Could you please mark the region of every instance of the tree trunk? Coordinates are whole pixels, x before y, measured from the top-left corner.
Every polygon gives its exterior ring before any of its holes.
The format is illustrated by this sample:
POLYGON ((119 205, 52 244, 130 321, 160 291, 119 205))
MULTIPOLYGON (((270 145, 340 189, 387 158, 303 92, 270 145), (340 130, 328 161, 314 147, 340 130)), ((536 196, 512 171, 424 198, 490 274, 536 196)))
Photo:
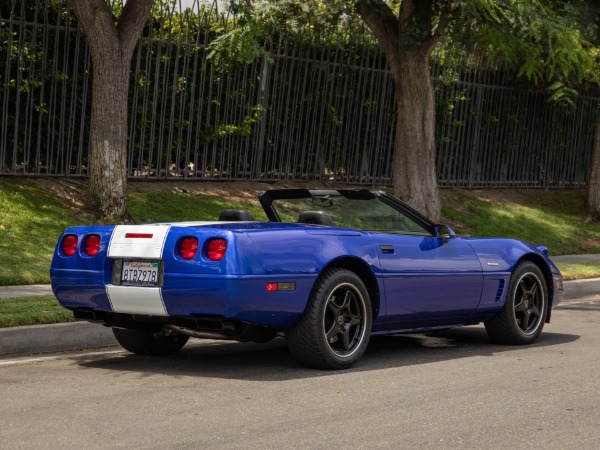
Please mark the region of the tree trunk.
POLYGON ((111 220, 131 221, 126 208, 127 154, 128 129, 127 125, 129 80, 132 55, 150 11, 153 0, 128 0, 123 8, 119 22, 116 27, 112 12, 106 0, 69 0, 69 4, 74 11, 87 39, 92 57, 93 73, 92 116, 91 115, 88 202, 88 206, 100 217, 111 220))
POLYGON ((599 115, 597 122, 588 177, 584 210, 585 213, 592 222, 600 222, 600 117, 599 115))
POLYGON ((393 166, 393 184, 394 194, 434 221, 439 222, 441 209, 438 191, 436 159, 435 130, 435 96, 429 63, 429 56, 418 53, 406 53, 391 66, 395 81, 397 110, 397 125, 393 166))
POLYGON ((127 141, 128 135, 127 120, 128 106, 129 64, 125 67, 118 58, 116 54, 112 58, 93 63, 93 88, 90 142, 88 204, 102 218, 128 220, 126 205, 127 162, 127 141))
POLYGON ((429 58, 442 35, 449 18, 453 2, 448 0, 434 28, 434 3, 417 0, 402 0, 400 10, 397 17, 384 0, 357 0, 356 4, 358 12, 377 38, 384 51, 394 79, 397 110, 397 127, 395 141, 392 180, 395 195, 436 222, 440 220, 441 212, 437 180, 435 134, 435 95, 429 63, 429 58))

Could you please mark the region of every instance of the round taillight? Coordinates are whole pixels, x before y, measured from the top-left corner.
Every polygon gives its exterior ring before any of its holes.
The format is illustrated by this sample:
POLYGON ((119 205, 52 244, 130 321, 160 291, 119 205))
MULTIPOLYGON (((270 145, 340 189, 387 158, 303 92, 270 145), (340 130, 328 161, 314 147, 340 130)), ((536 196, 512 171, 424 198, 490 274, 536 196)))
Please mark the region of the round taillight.
POLYGON ((72 256, 76 253, 78 241, 78 236, 70 234, 64 237, 62 243, 62 251, 65 256, 72 256))
POLYGON ((213 239, 209 241, 207 248, 207 252, 208 258, 212 261, 219 261, 223 259, 225 255, 227 248, 227 241, 224 239, 213 239))
POLYGON ((100 245, 101 240, 99 235, 95 235, 90 235, 85 238, 85 242, 84 246, 86 254, 91 257, 95 256, 99 253, 100 245))
POLYGON ((193 259, 196 255, 198 248, 198 239, 194 237, 186 237, 181 241, 180 248, 180 253, 181 257, 187 260, 193 259))

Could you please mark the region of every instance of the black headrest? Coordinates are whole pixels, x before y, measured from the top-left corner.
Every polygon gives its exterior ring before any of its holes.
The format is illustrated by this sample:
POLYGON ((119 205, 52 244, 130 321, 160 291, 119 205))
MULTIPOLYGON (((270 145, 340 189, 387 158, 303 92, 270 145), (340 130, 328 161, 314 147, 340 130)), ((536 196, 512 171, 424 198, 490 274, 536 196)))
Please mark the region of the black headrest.
POLYGON ((334 223, 331 217, 326 212, 322 211, 305 211, 300 213, 297 223, 315 224, 331 226, 334 226, 334 223))
POLYGON ((230 209, 226 209, 221 212, 218 221, 254 221, 253 216, 249 212, 245 210, 230 209))

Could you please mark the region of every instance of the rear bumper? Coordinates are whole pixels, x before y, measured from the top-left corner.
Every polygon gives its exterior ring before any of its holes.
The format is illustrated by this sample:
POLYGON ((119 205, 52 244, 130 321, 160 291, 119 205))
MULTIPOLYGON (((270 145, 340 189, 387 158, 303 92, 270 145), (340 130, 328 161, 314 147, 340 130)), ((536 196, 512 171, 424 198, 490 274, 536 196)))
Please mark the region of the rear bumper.
POLYGON ((297 321, 305 309, 316 275, 292 276, 285 275, 263 276, 226 276, 187 274, 165 274, 162 287, 143 287, 115 286, 105 283, 102 271, 78 271, 75 275, 72 270, 51 269, 52 288, 62 307, 74 310, 88 310, 101 312, 152 316, 156 319, 161 316, 170 317, 192 318, 213 316, 281 329, 288 328, 297 321), (267 283, 295 283, 295 290, 269 292, 266 288, 267 283))

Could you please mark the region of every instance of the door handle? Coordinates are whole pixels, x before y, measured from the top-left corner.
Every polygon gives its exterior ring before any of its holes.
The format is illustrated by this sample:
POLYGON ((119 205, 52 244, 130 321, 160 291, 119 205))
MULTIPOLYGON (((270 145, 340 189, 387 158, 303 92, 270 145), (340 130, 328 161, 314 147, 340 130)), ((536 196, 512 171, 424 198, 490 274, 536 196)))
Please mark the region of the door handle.
POLYGON ((381 245, 380 248, 383 254, 393 254, 395 253, 393 245, 381 245))

